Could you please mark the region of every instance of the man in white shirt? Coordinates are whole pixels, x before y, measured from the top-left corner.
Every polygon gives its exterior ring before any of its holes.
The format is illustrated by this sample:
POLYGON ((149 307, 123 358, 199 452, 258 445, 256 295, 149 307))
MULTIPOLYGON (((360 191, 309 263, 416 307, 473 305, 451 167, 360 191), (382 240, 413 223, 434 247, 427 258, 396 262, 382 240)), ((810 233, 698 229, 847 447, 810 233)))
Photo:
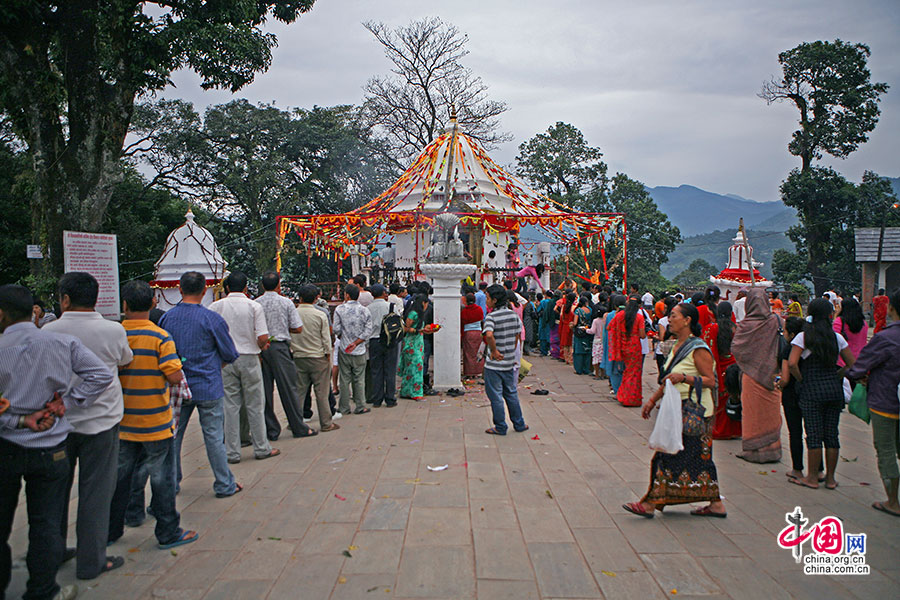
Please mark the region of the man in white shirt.
MULTIPOLYGON (((88 407, 71 406, 65 414, 74 430, 67 438, 67 452, 70 466, 65 510, 60 524, 63 540, 67 537, 68 501, 77 463, 79 468, 78 508, 76 528, 76 548, 67 549, 63 559, 76 558, 76 576, 80 579, 94 579, 104 572, 122 566, 124 559, 106 554, 110 507, 117 480, 119 444, 119 424, 123 415, 123 395, 119 378, 115 377, 100 396, 88 407)), ((94 310, 99 292, 98 281, 88 273, 71 272, 64 275, 59 282, 60 303, 63 311, 62 317, 43 326, 46 331, 71 335, 77 338, 102 361, 113 374, 132 361, 133 355, 128 343, 125 329, 119 323, 107 320, 94 310)))
POLYGON ((294 438, 314 436, 316 432, 308 427, 304 422, 297 390, 297 377, 290 350, 291 334, 297 334, 302 331, 303 323, 292 301, 281 294, 280 275, 274 272, 268 272, 263 275, 261 283, 265 293, 255 300, 262 306, 271 340, 268 347, 261 352, 261 362, 265 400, 264 412, 268 440, 273 441, 277 440, 281 432, 281 426, 275 414, 273 404, 274 388, 277 384, 279 397, 294 438))
POLYGON ((355 414, 369 413, 370 409, 365 406, 366 395, 365 388, 366 353, 367 343, 372 334, 374 327, 371 313, 358 302, 360 288, 353 284, 348 284, 344 290, 345 302, 334 309, 333 333, 339 338, 338 361, 340 376, 340 411, 347 415, 350 411, 351 390, 356 407, 355 414))
POLYGON ((648 290, 641 298, 642 305, 648 312, 653 309, 654 301, 654 297, 648 290))
POLYGON ((268 347, 268 330, 262 306, 247 296, 247 277, 242 272, 234 271, 223 281, 227 296, 211 304, 208 308, 223 317, 229 328, 229 333, 239 355, 235 362, 225 365, 222 370, 225 399, 225 441, 228 464, 240 463, 240 410, 242 403, 246 410, 255 457, 260 460, 279 455, 280 451, 272 448, 266 436, 266 428, 263 414, 265 401, 261 366, 259 358, 260 351, 268 347))
POLYGON ((745 317, 746 312, 745 305, 747 293, 747 288, 741 288, 738 292, 736 298, 732 306, 734 316, 737 323, 741 322, 745 317))
POLYGON ((404 309, 404 302, 403 297, 407 294, 405 289, 399 282, 392 282, 389 287, 390 293, 387 301, 394 306, 394 312, 402 316, 404 309))

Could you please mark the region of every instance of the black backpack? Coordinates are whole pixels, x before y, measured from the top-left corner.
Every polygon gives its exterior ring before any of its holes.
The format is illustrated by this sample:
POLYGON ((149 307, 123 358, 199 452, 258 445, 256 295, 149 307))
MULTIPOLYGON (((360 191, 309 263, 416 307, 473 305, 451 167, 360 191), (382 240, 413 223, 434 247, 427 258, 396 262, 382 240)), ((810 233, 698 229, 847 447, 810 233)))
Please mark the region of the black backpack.
POLYGON ((392 348, 396 346, 403 333, 403 318, 398 314, 394 313, 394 305, 392 302, 389 307, 389 313, 383 319, 379 339, 382 345, 388 348, 392 348))

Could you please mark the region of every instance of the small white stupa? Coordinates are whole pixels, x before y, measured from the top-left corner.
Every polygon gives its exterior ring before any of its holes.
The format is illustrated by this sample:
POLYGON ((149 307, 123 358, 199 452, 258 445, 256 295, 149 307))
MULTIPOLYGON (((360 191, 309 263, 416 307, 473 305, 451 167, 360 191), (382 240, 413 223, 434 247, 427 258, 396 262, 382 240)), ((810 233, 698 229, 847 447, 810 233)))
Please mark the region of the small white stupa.
POLYGON ((752 247, 745 240, 746 234, 743 228, 743 219, 728 253, 728 264, 718 275, 709 277, 711 283, 720 288, 722 300, 733 302, 740 288, 759 287, 766 288, 772 286, 772 282, 762 277, 756 267, 762 265, 752 259, 752 247))
POLYGON ((172 231, 168 237, 163 253, 155 265, 156 270, 155 279, 150 285, 158 290, 158 308, 165 311, 174 306, 182 299, 178 288, 181 275, 189 271, 198 271, 206 277, 207 289, 201 304, 207 306, 214 301, 214 287, 219 284, 224 276, 227 264, 218 249, 215 241, 210 232, 195 222, 193 213, 189 210, 185 215, 186 221, 182 226, 172 231))

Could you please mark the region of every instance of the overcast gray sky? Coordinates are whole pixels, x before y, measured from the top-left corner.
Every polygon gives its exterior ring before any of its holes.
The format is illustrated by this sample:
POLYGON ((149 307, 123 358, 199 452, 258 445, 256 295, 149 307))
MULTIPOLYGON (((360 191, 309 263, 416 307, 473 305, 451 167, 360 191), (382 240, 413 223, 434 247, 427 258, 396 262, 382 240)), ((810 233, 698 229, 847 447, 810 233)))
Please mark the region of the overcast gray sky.
POLYGON ((362 21, 377 19, 396 26, 427 16, 438 16, 468 33, 470 54, 463 62, 489 85, 489 95, 510 105, 501 118, 503 126, 515 139, 491 153, 502 165, 514 162, 518 145, 558 121, 570 122, 582 131, 591 145, 601 147, 611 172, 622 171, 650 186, 690 184, 719 193, 732 193, 760 201, 777 200, 779 184, 800 161, 785 149, 799 114, 788 104, 769 106, 755 95, 765 79, 780 75, 777 54, 804 41, 841 39, 869 44, 872 54, 869 64, 873 79, 892 86, 881 102, 882 117, 869 142, 846 160, 824 160, 855 182, 867 168, 889 177, 900 174, 900 0, 633 0, 454 0, 450 2, 399 0, 318 0, 312 11, 292 25, 271 24, 279 41, 271 69, 237 94, 200 90, 195 75, 179 72, 164 95, 193 101, 198 108, 240 97, 285 107, 361 103, 367 78, 389 71, 389 63, 362 21))

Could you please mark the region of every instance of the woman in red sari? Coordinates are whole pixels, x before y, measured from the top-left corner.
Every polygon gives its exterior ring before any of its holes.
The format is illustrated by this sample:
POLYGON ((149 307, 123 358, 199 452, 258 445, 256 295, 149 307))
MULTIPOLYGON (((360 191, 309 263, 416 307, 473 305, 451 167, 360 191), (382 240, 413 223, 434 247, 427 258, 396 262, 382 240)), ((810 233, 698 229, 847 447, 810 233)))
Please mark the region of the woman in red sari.
POLYGON ((640 311, 640 299, 632 296, 627 302, 625 310, 617 312, 608 326, 610 342, 610 361, 624 363, 624 372, 621 383, 618 389, 617 399, 622 405, 634 407, 642 405, 642 368, 643 360, 641 344, 640 340, 646 337, 644 318, 640 311))
POLYGON ((573 291, 566 294, 564 303, 561 310, 559 332, 560 338, 561 356, 567 364, 573 364, 573 327, 575 302, 577 297, 573 291))
POLYGON ((725 413, 725 406, 729 395, 725 385, 725 374, 728 367, 736 363, 731 353, 731 343, 736 325, 732 321, 732 308, 729 302, 720 302, 717 308, 717 321, 710 324, 703 330, 703 339, 709 347, 714 358, 718 389, 718 395, 714 417, 712 432, 713 439, 733 439, 741 437, 741 422, 732 419, 725 413))

